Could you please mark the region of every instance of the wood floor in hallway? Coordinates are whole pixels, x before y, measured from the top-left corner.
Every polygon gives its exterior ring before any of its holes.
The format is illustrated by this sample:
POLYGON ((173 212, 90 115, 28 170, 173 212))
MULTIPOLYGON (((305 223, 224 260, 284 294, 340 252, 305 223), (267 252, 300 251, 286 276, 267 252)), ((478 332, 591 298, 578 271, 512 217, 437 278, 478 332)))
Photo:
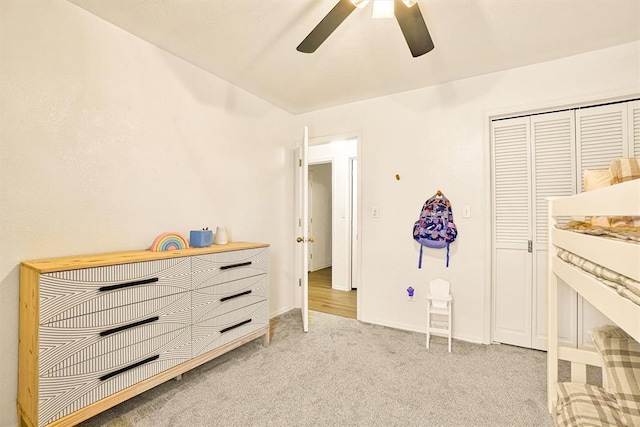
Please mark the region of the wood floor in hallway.
POLYGON ((333 290, 331 286, 331 277, 332 269, 330 267, 309 273, 309 310, 322 312, 350 318, 356 318, 357 314, 357 290, 345 291, 333 290))

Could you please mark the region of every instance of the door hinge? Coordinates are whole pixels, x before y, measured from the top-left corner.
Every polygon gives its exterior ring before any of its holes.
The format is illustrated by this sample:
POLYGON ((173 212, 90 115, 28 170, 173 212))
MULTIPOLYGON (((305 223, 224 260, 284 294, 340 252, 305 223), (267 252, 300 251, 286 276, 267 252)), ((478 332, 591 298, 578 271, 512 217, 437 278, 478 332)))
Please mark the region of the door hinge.
POLYGON ((532 242, 530 239, 528 242, 528 252, 531 253, 533 252, 532 242))
POLYGON ((299 279, 299 284, 300 288, 302 286, 302 282, 300 277, 299 279))
POLYGON ((299 167, 302 167, 302 159, 299 159, 299 167))

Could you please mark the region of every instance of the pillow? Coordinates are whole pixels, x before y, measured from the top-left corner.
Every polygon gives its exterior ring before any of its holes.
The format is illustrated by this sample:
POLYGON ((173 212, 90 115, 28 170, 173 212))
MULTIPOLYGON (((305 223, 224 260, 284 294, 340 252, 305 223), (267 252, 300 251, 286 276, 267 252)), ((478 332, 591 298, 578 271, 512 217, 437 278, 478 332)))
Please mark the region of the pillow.
MULTIPOLYGON (((585 170, 583 173, 583 184, 585 192, 609 186, 611 185, 611 175, 609 169, 604 169, 602 170, 585 170)), ((608 217, 591 217, 591 223, 593 226, 608 227, 611 225, 608 217)))
POLYGON ((610 186, 612 179, 611 173, 609 169, 600 169, 598 170, 584 170, 583 175, 583 181, 584 191, 589 191, 604 187, 610 186))
POLYGON ((610 218, 611 227, 618 228, 629 228, 629 227, 633 229, 640 228, 640 217, 627 216, 623 217, 614 217, 610 218))
POLYGON ((610 164, 609 169, 611 176, 611 183, 615 184, 640 178, 640 158, 623 158, 612 160, 610 164))
MULTIPOLYGON (((621 159, 615 159, 611 161, 609 169, 611 177, 612 184, 615 184, 640 178, 640 158, 623 158, 621 159)), ((610 219, 611 227, 632 227, 636 228, 640 227, 640 217, 626 216, 628 217, 614 217, 610 219)))
MULTIPOLYGON (((640 158, 625 158, 611 160, 609 169, 603 170, 585 170, 583 173, 583 183, 584 191, 588 191, 609 186, 618 183, 640 178, 640 158)), ((627 228, 625 227, 640 228, 640 217, 625 216, 627 217, 591 217, 591 223, 593 226, 627 228)))
POLYGON ((628 426, 625 419, 622 414, 614 396, 608 393, 602 388, 588 384, 580 383, 556 383, 556 389, 558 393, 558 398, 555 409, 555 426, 573 426, 577 427, 588 426, 628 426))
POLYGON ((604 373, 608 381, 606 391, 614 395, 620 408, 626 419, 628 425, 640 426, 640 343, 637 342, 619 327, 611 325, 605 325, 591 330, 591 336, 595 346, 602 359, 604 373))

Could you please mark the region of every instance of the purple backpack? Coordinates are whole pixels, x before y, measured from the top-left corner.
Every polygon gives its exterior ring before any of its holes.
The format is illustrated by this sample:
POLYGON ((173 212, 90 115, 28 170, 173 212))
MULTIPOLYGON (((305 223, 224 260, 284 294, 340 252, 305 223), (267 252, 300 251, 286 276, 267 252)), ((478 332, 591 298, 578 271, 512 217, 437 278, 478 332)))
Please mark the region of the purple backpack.
POLYGON ((438 190, 437 194, 426 201, 423 206, 420 215, 419 220, 415 222, 413 229, 413 238, 421 245, 419 259, 418 268, 421 268, 422 262, 422 251, 424 246, 431 248, 447 248, 446 263, 447 268, 449 264, 449 245, 457 238, 457 229, 454 223, 452 210, 450 201, 438 190))

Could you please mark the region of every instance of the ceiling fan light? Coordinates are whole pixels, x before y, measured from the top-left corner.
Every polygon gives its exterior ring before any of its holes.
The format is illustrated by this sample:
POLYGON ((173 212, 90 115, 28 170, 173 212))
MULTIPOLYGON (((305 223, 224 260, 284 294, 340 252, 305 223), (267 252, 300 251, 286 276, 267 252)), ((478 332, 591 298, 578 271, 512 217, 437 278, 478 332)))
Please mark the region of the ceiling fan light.
POLYGON ((358 8, 362 8, 366 6, 368 4, 369 0, 350 0, 353 5, 358 8))
POLYGON ((376 19, 383 18, 394 18, 394 0, 374 0, 373 5, 373 12, 372 17, 376 19))
POLYGON ((417 0, 402 0, 405 5, 410 8, 410 7, 414 6, 417 2, 417 0))

